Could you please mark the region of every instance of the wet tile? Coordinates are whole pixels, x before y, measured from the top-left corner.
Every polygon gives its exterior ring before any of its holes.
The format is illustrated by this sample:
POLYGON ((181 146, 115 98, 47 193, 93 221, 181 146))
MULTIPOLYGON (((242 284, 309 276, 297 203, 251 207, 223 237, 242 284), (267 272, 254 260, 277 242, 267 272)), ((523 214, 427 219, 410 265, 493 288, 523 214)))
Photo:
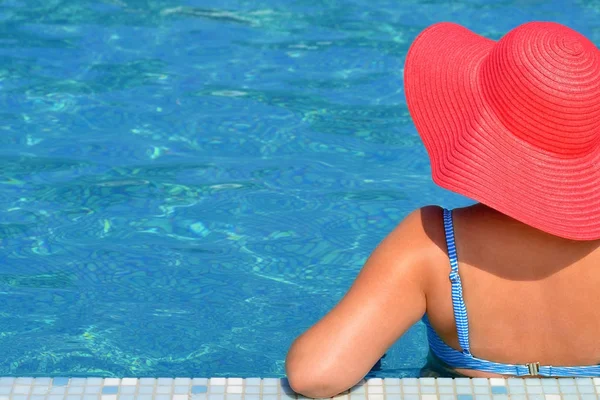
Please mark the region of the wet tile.
POLYGON ((53 386, 64 386, 68 385, 69 382, 69 378, 62 377, 58 377, 53 379, 53 386))
POLYGON ((194 394, 206 393, 207 391, 207 386, 203 385, 194 385, 193 387, 192 385, 191 393, 194 394))
POLYGON ((109 394, 107 395, 113 394, 117 394, 118 392, 118 386, 104 386, 102 389, 102 394, 104 395, 109 394))
POLYGON ((492 386, 491 390, 492 394, 507 394, 508 392, 506 387, 504 386, 492 386))

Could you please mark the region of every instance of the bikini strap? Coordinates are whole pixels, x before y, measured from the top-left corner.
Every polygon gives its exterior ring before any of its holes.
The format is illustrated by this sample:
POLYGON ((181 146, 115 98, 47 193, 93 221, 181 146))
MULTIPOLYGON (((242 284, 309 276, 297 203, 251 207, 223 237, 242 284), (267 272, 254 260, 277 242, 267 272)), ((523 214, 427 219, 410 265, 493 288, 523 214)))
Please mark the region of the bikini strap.
POLYGON ((454 233, 452 215, 452 211, 444 208, 443 212, 444 226, 448 253, 451 269, 450 278, 452 289, 452 300, 457 331, 459 343, 464 353, 470 355, 468 320, 466 308, 463 297, 462 283, 458 271, 458 261, 454 233))

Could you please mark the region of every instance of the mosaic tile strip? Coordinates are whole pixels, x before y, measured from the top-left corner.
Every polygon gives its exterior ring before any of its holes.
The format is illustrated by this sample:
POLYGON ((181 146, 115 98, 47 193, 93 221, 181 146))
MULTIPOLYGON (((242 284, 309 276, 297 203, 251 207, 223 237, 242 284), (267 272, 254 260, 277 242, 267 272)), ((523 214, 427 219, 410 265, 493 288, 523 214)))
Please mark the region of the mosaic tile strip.
MULTIPOLYGON (((5 378, 0 378, 0 400, 284 400, 307 399, 292 391, 286 379, 268 378, 225 378, 221 377, 207 378, 70 378, 66 377, 46 378, 5 378)), ((517 378, 468 379, 464 378, 403 378, 372 378, 361 382, 349 390, 333 398, 341 400, 600 400, 600 378, 521 379, 517 378)))

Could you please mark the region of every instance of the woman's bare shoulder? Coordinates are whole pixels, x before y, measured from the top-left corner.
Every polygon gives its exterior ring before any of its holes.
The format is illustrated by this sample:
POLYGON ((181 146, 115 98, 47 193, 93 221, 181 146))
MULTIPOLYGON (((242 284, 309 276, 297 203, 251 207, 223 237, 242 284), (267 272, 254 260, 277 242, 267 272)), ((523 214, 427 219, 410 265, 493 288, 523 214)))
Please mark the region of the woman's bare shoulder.
POLYGON ((418 248, 425 247, 435 244, 443 244, 445 241, 443 221, 443 208, 435 205, 429 205, 417 209, 408 214, 404 220, 400 222, 391 234, 401 236, 403 240, 407 239, 406 234, 415 240, 418 248))
POLYGON ((408 214, 404 220, 400 222, 384 241, 386 247, 397 253, 398 257, 411 258, 420 261, 414 265, 420 265, 420 268, 424 268, 423 272, 434 270, 441 264, 446 265, 447 256, 445 235, 443 219, 443 208, 435 205, 429 205, 417 209, 408 214))
POLYGON ((429 251, 433 248, 445 249, 446 245, 445 233, 443 219, 443 208, 435 205, 429 205, 420 208, 414 211, 407 217, 405 222, 410 226, 410 230, 414 232, 421 245, 420 248, 429 251))

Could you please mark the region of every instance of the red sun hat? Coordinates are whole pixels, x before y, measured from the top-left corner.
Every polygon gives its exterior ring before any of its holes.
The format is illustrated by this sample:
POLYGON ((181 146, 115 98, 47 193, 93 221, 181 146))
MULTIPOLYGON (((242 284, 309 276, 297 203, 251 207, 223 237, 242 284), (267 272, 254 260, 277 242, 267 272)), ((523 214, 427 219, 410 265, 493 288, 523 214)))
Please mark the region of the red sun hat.
POLYGON ((496 42, 476 34, 455 23, 440 23, 430 26, 416 38, 407 55, 404 74, 406 98, 409 110, 430 157, 433 179, 438 185, 478 201, 533 227, 560 237, 579 240, 600 239, 600 52, 593 43, 577 32, 563 25, 547 22, 530 22, 517 27, 496 42))

